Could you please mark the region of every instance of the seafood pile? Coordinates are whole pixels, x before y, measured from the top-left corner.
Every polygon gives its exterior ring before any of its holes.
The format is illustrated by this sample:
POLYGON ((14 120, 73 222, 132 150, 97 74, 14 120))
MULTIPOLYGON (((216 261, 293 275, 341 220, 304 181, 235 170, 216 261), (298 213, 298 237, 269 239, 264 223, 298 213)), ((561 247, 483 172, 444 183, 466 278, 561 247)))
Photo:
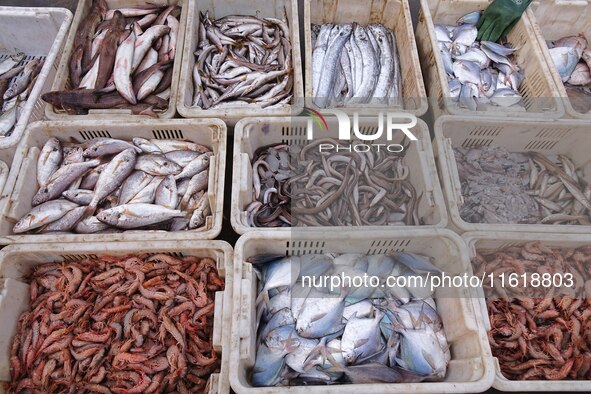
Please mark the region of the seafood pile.
POLYGON ((410 169, 404 162, 404 153, 394 154, 383 152, 355 152, 344 154, 338 149, 321 153, 317 149, 320 143, 341 146, 337 140, 326 138, 302 147, 295 145, 277 144, 258 148, 253 157, 253 202, 246 208, 249 226, 259 227, 314 226, 413 225, 420 225, 424 220, 417 214, 420 198, 409 179, 410 169))
POLYGON ((409 143, 401 153, 395 154, 381 150, 376 152, 372 151, 362 153, 356 152, 343 154, 344 150, 335 148, 330 154, 322 153, 317 149, 319 144, 331 144, 335 147, 343 146, 336 140, 326 138, 311 143, 300 149, 292 148, 292 154, 297 155, 296 176, 289 180, 290 192, 292 199, 291 213, 297 226, 319 226, 403 225, 421 225, 423 221, 418 212, 420 199, 414 186, 410 181, 410 169, 405 162, 405 156, 409 143))
POLYGON ((297 174, 290 169, 290 146, 285 144, 276 144, 269 146, 264 146, 256 150, 252 161, 253 177, 253 201, 247 208, 247 222, 250 227, 288 227, 292 225, 293 220, 291 216, 291 200, 287 183, 297 174))
POLYGON ((524 286, 510 287, 512 294, 508 295, 502 286, 486 287, 487 306, 491 328, 488 335, 493 355, 498 358, 502 373, 510 380, 589 380, 591 376, 591 319, 590 286, 591 280, 588 265, 591 260, 591 248, 587 246, 575 249, 550 248, 537 241, 503 250, 479 251, 473 261, 476 276, 493 272, 498 275, 516 273, 520 275, 526 273, 573 274, 575 287, 571 288, 565 287, 524 286))
POLYGON ((335 24, 312 25, 312 83, 314 103, 320 108, 324 108, 349 104, 366 104, 401 105, 402 89, 399 56, 394 32, 381 24, 373 24, 365 26, 355 23, 341 25, 335 24))
POLYGON ((39 188, 32 200, 33 209, 17 222, 13 229, 16 234, 35 230, 42 233, 71 232, 86 234, 136 229, 178 231, 201 228, 211 213, 207 192, 209 176, 210 159, 213 154, 208 147, 187 141, 134 138, 132 143, 112 138, 97 138, 81 144, 61 143, 57 138, 50 138, 40 152, 37 167, 37 181, 39 188))
POLYGON ((43 100, 72 114, 86 114, 89 109, 130 109, 133 114, 149 115, 155 117, 168 108, 173 69, 172 67, 178 47, 179 23, 180 7, 173 5, 167 6, 141 6, 108 10, 105 0, 94 0, 91 9, 76 33, 69 65, 69 88, 64 91, 56 91, 47 93, 42 96, 43 100))
POLYGON ((0 136, 8 136, 11 132, 18 121, 22 110, 36 82, 38 76, 44 64, 44 60, 37 59, 29 60, 25 60, 25 53, 19 52, 12 55, 0 62, 0 136))
POLYGON ((199 41, 193 73, 194 92, 193 106, 204 109, 243 106, 257 106, 261 108, 274 107, 289 104, 293 96, 294 75, 288 19, 286 12, 283 19, 268 17, 262 19, 257 16, 231 15, 212 21, 207 13, 200 13, 199 41))
POLYGON ((435 32, 447 76, 451 97, 458 102, 460 107, 475 111, 479 109, 490 110, 495 106, 513 110, 525 110, 521 103, 522 99, 519 90, 525 78, 520 68, 511 57, 516 50, 505 45, 486 41, 479 42, 476 40, 478 33, 476 26, 480 17, 480 12, 473 12, 464 16, 457 21, 457 25, 435 25, 435 32))
POLYGON ((257 256, 248 260, 258 267, 260 278, 257 311, 258 316, 257 355, 251 378, 253 386, 279 386, 356 383, 384 383, 438 381, 444 379, 450 358, 449 345, 431 293, 426 288, 384 287, 339 288, 330 290, 326 287, 306 287, 301 278, 306 276, 339 275, 345 273, 352 276, 375 275, 381 278, 391 275, 441 273, 426 257, 408 253, 398 252, 390 256, 385 255, 331 254, 288 257, 257 256))
POLYGON ((551 41, 547 42, 550 54, 555 67, 560 76, 573 105, 576 110, 585 113, 591 111, 591 73, 590 69, 591 65, 591 49, 586 38, 582 35, 564 37, 556 41, 551 41))
POLYGON ((568 157, 563 155, 553 156, 546 156, 536 152, 512 153, 501 147, 480 147, 476 148, 453 148, 461 184, 464 203, 460 208, 460 214, 463 220, 473 223, 570 224, 591 225, 591 187, 585 180, 582 173, 568 157))
POLYGON ((76 262, 43 264, 35 267, 30 279, 30 310, 23 313, 18 320, 17 331, 12 343, 10 362, 11 383, 7 393, 37 392, 116 393, 191 392, 203 392, 210 374, 219 371, 220 361, 212 346, 215 292, 224 289, 224 280, 219 277, 215 262, 209 258, 187 257, 179 259, 163 254, 120 257, 95 257, 76 262))

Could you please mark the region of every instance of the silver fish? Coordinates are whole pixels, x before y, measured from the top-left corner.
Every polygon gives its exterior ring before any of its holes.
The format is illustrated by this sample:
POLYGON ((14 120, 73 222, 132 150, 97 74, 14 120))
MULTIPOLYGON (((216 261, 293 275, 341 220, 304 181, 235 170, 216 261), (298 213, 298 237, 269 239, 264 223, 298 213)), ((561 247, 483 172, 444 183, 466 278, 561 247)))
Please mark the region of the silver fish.
POLYGON ((86 208, 85 206, 80 206, 69 211, 63 216, 57 220, 51 223, 43 229, 43 232, 64 232, 69 231, 77 225, 78 223, 84 216, 86 208))
POLYGON ((343 329, 343 325, 341 321, 345 303, 346 291, 339 297, 331 297, 316 290, 312 290, 302 305, 302 309, 297 318, 296 329, 300 336, 308 338, 318 338, 335 333, 343 329))
POLYGON ((77 224, 74 229, 75 232, 81 234, 93 234, 102 231, 107 230, 110 226, 100 221, 94 216, 89 216, 84 219, 77 224))
POLYGON ((172 175, 169 175, 162 180, 156 190, 155 197, 155 204, 160 205, 166 208, 173 209, 177 207, 179 198, 176 185, 176 181, 172 175))
POLYGON ((207 153, 199 156, 193 160, 183 168, 181 172, 175 175, 175 180, 192 177, 197 174, 209 168, 211 156, 213 154, 207 153))
POLYGON ((211 209, 209 201, 209 196, 204 192, 197 202, 192 215, 190 219, 189 225, 189 229, 196 229, 203 226, 206 222, 206 218, 211 215, 211 209))
POLYGON ((94 192, 90 190, 80 189, 74 189, 70 190, 67 190, 62 193, 62 196, 68 200, 77 204, 86 206, 89 205, 92 200, 94 192))
POLYGON ((75 163, 62 167, 53 174, 48 180, 46 186, 40 188, 33 198, 32 203, 35 206, 56 198, 60 196, 75 180, 79 178, 90 169, 99 165, 101 161, 95 160, 91 160, 91 161, 79 163, 75 163))
POLYGON ((21 52, 19 52, 15 54, 4 60, 0 63, 0 76, 1 76, 9 71, 23 60, 25 56, 25 53, 21 52))
POLYGON ((171 160, 179 165, 184 168, 195 159, 203 154, 201 153, 190 150, 178 150, 176 151, 172 151, 165 154, 165 157, 170 160, 171 160))
MULTIPOLYGON (((131 204, 142 203, 150 204, 154 203, 155 198, 156 194, 156 191, 163 179, 163 177, 153 177, 150 182, 133 197, 127 204, 131 204)), ((171 208, 174 209, 175 207, 171 208)))
POLYGON ((96 215, 97 219, 104 223, 108 224, 112 226, 124 229, 131 229, 143 227, 159 223, 178 217, 184 217, 185 213, 177 210, 173 210, 154 204, 149 204, 139 203, 137 204, 127 204, 104 210, 96 215))
POLYGON ((130 104, 135 105, 138 99, 140 100, 144 98, 144 97, 136 99, 131 79, 132 65, 134 58, 134 51, 136 40, 136 35, 133 30, 126 39, 121 43, 117 49, 114 67, 114 82, 117 90, 130 104))
POLYGON ((158 176, 176 175, 180 173, 183 169, 177 164, 169 160, 163 155, 151 154, 141 155, 137 160, 135 164, 135 169, 139 170, 151 175, 158 176))
POLYGON ((340 61, 340 55, 345 43, 351 35, 353 27, 350 23, 345 25, 338 25, 333 28, 334 32, 336 28, 337 33, 335 37, 328 47, 324 59, 317 92, 315 100, 316 105, 322 108, 327 108, 330 98, 332 97, 330 93, 335 81, 337 65, 340 61))
POLYGON ((104 199, 118 188, 131 173, 133 171, 136 161, 136 148, 135 147, 123 151, 116 155, 103 170, 99 176, 94 189, 95 193, 91 202, 88 207, 88 211, 86 212, 94 213, 98 204, 104 199))
POLYGON ((147 153, 161 154, 162 152, 160 148, 148 140, 143 138, 138 137, 134 137, 132 140, 134 145, 141 149, 142 152, 147 153))
POLYGON ((363 358, 374 354, 385 346, 383 339, 380 332, 379 326, 384 313, 378 312, 374 318, 365 318, 351 317, 347 322, 341 341, 341 348, 344 358, 347 363, 353 363, 359 358, 363 358))
MULTIPOLYGON (((106 167, 109 163, 105 163, 98 166, 91 170, 88 174, 84 176, 80 185, 79 184, 79 188, 88 190, 92 190, 94 189, 99 177, 102 172, 106 167)), ((82 149, 80 149, 80 153, 82 153, 82 149)), ((64 164, 67 160, 66 158, 64 164)), ((78 161, 73 161, 76 162, 78 161)))
POLYGON ((89 146, 84 150, 83 155, 86 157, 97 157, 109 155, 117 154, 127 149, 134 149, 138 154, 142 152, 141 149, 125 141, 120 140, 116 139, 106 138, 101 138, 99 139, 95 139, 85 145, 89 146))
POLYGON ((199 144, 186 141, 166 139, 167 140, 156 139, 152 139, 148 141, 156 146, 165 154, 173 151, 182 150, 190 150, 202 153, 210 152, 211 150, 204 146, 199 144))
POLYGON ((50 138, 44 145, 40 153, 37 165, 37 181, 40 187, 46 186, 49 179, 58 169, 63 158, 63 150, 60 141, 56 138, 50 138))
POLYGON ((78 206, 78 205, 68 201, 60 199, 61 200, 55 200, 49 201, 35 207, 16 223, 12 231, 17 234, 26 232, 43 226, 53 222, 61 218, 67 213, 78 206))
POLYGON ((4 100, 8 100, 18 95, 25 90, 28 86, 30 82, 38 73, 43 65, 42 61, 38 59, 34 59, 28 63, 24 68, 23 73, 16 79, 5 93, 4 96, 4 100))
POLYGON ((549 49, 550 55, 558 73, 562 79, 562 83, 568 81, 576 66, 580 59, 580 56, 577 55, 577 51, 573 48, 561 47, 557 47, 555 48, 549 49))
POLYGON ((17 107, 16 105, 11 108, 5 111, 0 117, 0 136, 6 136, 13 128, 17 121, 18 116, 17 111, 17 107))

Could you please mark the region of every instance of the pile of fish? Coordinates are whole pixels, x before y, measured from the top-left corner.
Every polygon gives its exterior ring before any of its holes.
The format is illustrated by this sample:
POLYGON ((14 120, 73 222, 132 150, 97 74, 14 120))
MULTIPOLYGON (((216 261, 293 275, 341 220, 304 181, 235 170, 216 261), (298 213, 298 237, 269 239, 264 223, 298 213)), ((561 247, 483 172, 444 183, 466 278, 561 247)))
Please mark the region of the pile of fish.
POLYGON ((268 17, 262 19, 256 16, 232 15, 212 21, 207 13, 200 13, 199 40, 193 72, 194 93, 192 105, 203 109, 216 108, 233 108, 239 106, 256 106, 263 108, 287 105, 291 102, 294 81, 293 64, 291 50, 290 33, 286 12, 283 19, 268 17))
POLYGON ((10 355, 10 369, 11 379, 8 393, 40 392, 45 393, 109 393, 204 392, 210 374, 219 371, 220 361, 211 344, 213 331, 215 292, 224 289, 224 281, 218 274, 215 261, 209 258, 187 257, 179 259, 163 254, 120 257, 94 257, 77 262, 41 264, 35 267, 30 279, 30 309, 20 316, 10 355))
POLYGON ((591 187, 584 179, 582 173, 566 155, 546 156, 536 152, 512 153, 501 147, 480 147, 476 148, 453 148, 460 178, 464 203, 460 208, 460 215, 466 221, 472 223, 570 224, 591 225, 591 187))
POLYGON ((290 169, 290 147, 285 144, 275 144, 268 146, 264 146, 256 150, 252 159, 253 201, 247 208, 247 222, 250 227, 288 227, 292 225, 293 220, 291 216, 291 200, 289 190, 289 181, 297 174, 290 169))
POLYGON ((591 248, 587 246, 574 249, 549 248, 537 241, 501 250, 479 251, 473 261, 477 277, 489 272, 498 275, 543 273, 564 275, 568 273, 574 275, 574 288, 549 287, 532 285, 504 288, 499 285, 486 288, 487 305, 491 327, 488 335, 493 355, 498 358, 501 370, 508 379, 519 380, 591 380, 591 296, 591 276, 588 266, 591 259, 591 248))
POLYGON ((172 5, 167 7, 150 5, 115 9, 108 9, 105 0, 94 0, 89 13, 82 21, 75 37, 69 65, 69 90, 50 92, 42 96, 43 100, 72 114, 86 114, 89 109, 130 109, 132 113, 154 116, 168 108, 174 61, 178 44, 180 6, 172 5))
POLYGON ((562 38, 556 41, 551 41, 547 42, 550 54, 555 67, 565 85, 566 90, 573 106, 578 111, 584 113, 591 111, 591 49, 585 36, 582 34, 578 36, 570 36, 562 38))
POLYGON ((307 276, 316 277, 345 274, 353 276, 375 275, 385 280, 386 276, 435 274, 441 272, 425 257, 409 253, 398 252, 392 255, 331 254, 276 258, 267 255, 254 257, 248 261, 256 264, 260 278, 257 311, 257 355, 251 378, 253 386, 285 386, 318 384, 419 382, 443 380, 450 358, 449 347, 441 319, 437 312, 435 302, 428 288, 382 287, 340 288, 331 290, 325 287, 305 287, 300 278, 307 276))
POLYGON ((338 25, 329 24, 319 25, 312 25, 312 83, 314 103, 321 108, 340 106, 347 104, 364 104, 401 105, 402 84, 398 51, 394 32, 381 24, 372 24, 366 27, 354 23, 338 25))
POLYGON ((248 225, 254 227, 326 226, 401 225, 418 225, 425 221, 418 214, 420 197, 409 179, 410 169, 404 162, 404 152, 396 155, 384 151, 342 154, 343 150, 335 149, 331 152, 320 153, 317 149, 320 143, 341 146, 337 140, 326 138, 301 147, 297 145, 275 144, 257 149, 252 160, 253 188, 253 202, 246 208, 248 225))
POLYGON ((480 17, 480 12, 473 12, 464 16, 457 21, 457 25, 435 25, 435 32, 447 76, 450 93, 452 98, 459 102, 459 106, 473 111, 480 110, 490 110, 495 106, 513 110, 525 110, 521 104, 522 97, 518 92, 525 78, 520 68, 512 59, 512 55, 516 50, 500 44, 484 41, 480 42, 476 40, 478 33, 476 26, 480 17))
POLYGON ((399 155, 381 150, 377 151, 343 153, 342 145, 336 140, 326 138, 311 143, 302 148, 292 146, 292 154, 298 157, 294 171, 296 175, 288 181, 291 198, 291 212, 296 226, 306 226, 419 225, 425 220, 418 214, 420 197, 410 179, 410 167, 404 162, 408 146, 399 155), (320 153, 318 149, 319 144, 331 144, 336 147, 331 153, 320 153))
POLYGON ((37 180, 39 189, 32 199, 33 209, 17 222, 13 229, 16 234, 35 230, 42 233, 73 232, 83 234, 136 229, 179 231, 189 229, 197 229, 203 226, 211 211, 207 194, 211 151, 208 147, 187 141, 134 138, 132 143, 126 141, 108 138, 97 138, 81 144, 62 144, 57 138, 50 138, 40 152, 37 167, 37 180))
POLYGON ((0 136, 8 136, 11 132, 18 121, 22 110, 36 82, 38 76, 44 64, 44 60, 37 59, 29 60, 25 60, 25 54, 21 52, 12 55, 0 62, 0 136))

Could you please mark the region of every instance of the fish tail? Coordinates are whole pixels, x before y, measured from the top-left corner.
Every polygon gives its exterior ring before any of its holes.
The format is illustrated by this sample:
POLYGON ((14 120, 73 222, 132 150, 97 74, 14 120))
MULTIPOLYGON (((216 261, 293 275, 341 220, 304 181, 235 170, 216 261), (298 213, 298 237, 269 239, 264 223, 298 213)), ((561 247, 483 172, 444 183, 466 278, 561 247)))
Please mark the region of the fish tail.
POLYGON ((255 304, 255 306, 257 306, 262 302, 264 302, 266 304, 268 304, 270 300, 268 293, 268 291, 264 290, 262 291, 261 291, 257 297, 255 304))
POLYGON ((94 215, 95 212, 97 208, 97 206, 91 203, 91 204, 87 206, 82 217, 82 218, 86 218, 94 215))

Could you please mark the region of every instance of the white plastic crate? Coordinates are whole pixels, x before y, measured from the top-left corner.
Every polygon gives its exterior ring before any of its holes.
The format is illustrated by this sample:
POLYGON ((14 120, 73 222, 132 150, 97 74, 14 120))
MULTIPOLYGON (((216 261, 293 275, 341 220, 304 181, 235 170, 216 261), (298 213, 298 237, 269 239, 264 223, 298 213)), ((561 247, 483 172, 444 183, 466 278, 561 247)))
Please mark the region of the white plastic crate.
POLYGON ((417 45, 422 62, 421 64, 432 108, 436 118, 446 114, 478 117, 482 116, 507 117, 514 116, 518 117, 558 119, 564 115, 564 108, 560 99, 557 86, 552 78, 539 43, 539 36, 532 24, 533 13, 529 8, 508 35, 508 41, 517 50, 514 54, 515 61, 522 69, 525 79, 519 91, 523 98, 522 103, 525 107, 526 112, 511 111, 504 108, 494 111, 472 111, 459 107, 457 102, 452 101, 442 57, 438 47, 434 24, 455 24, 460 17, 470 12, 485 10, 493 0, 421 0, 421 5, 416 32, 417 45))
POLYGON ((270 2, 263 0, 238 0, 221 2, 212 0, 195 0, 189 2, 189 6, 185 37, 185 44, 183 50, 183 63, 180 75, 180 84, 178 92, 177 107, 179 114, 186 118, 215 117, 222 118, 231 126, 235 125, 238 120, 245 117, 282 116, 298 115, 303 108, 303 87, 302 64, 300 45, 300 37, 297 0, 278 0, 270 2), (291 37, 293 70, 294 79, 292 104, 275 108, 240 107, 217 109, 210 108, 206 110, 192 106, 194 90, 192 74, 195 63, 195 53, 199 40, 199 11, 204 13, 208 10, 210 19, 217 19, 229 15, 257 15, 261 17, 272 17, 284 19, 284 10, 287 14, 291 37))
MULTIPOLYGON (((173 64, 173 70, 171 86, 171 93, 167 110, 163 112, 157 112, 159 119, 169 119, 174 117, 176 113, 176 101, 182 57, 180 52, 183 46, 189 0, 106 0, 107 9, 131 7, 152 6, 165 7, 169 5, 178 5, 182 8, 179 20, 179 30, 177 38, 177 51, 173 64)), ((93 0, 80 0, 75 14, 69 34, 65 43, 64 51, 51 91, 57 91, 75 89, 70 85, 69 76, 69 64, 73 49, 74 40, 78 29, 84 21, 90 10, 93 0)), ((92 119, 101 121, 110 119, 131 120, 142 118, 153 119, 146 115, 133 115, 129 109, 123 109, 89 110, 87 115, 69 115, 64 111, 49 104, 45 103, 45 116, 51 120, 63 120, 74 121, 92 119)))
MULTIPOLYGON (((22 52, 26 54, 23 64, 34 59, 44 59, 44 64, 17 122, 9 137, 0 137, 0 149, 7 149, 13 155, 28 123, 43 119, 45 103, 41 100, 40 96, 51 89, 64 47, 66 36, 72 20, 72 15, 69 10, 61 8, 6 7, 0 7, 0 62, 16 52, 22 52)), ((10 159, 7 164, 12 164, 10 159)))
MULTIPOLYGON (((576 248, 591 244, 591 235, 561 234, 520 233, 520 234, 501 232, 467 232, 462 237, 468 248, 470 259, 475 256, 477 250, 485 249, 490 250, 504 249, 513 246, 520 246, 533 241, 541 241, 544 245, 554 248, 576 248)), ((493 387, 499 390, 509 392, 538 392, 542 391, 561 392, 572 392, 576 391, 591 392, 591 380, 566 380, 556 381, 540 380, 520 381, 507 379, 501 372, 498 359, 494 356, 495 376, 493 387)), ((487 333, 491 328, 483 291, 479 288, 479 301, 484 328, 487 333)))
POLYGON ((563 154, 569 157, 574 163, 577 169, 583 169, 584 180, 591 183, 591 168, 588 164, 591 145, 589 138, 589 122, 577 120, 544 121, 517 119, 472 118, 466 117, 443 116, 436 121, 434 130, 435 134, 434 146, 440 177, 450 216, 450 228, 461 234, 468 231, 504 232, 508 231, 531 232, 545 232, 586 234, 591 231, 590 226, 578 225, 469 223, 460 218, 459 208, 463 203, 460 180, 457 169, 453 148, 466 148, 483 146, 490 147, 502 147, 511 152, 520 152, 535 151, 546 155, 563 154))
MULTIPOLYGON (((422 75, 408 0, 372 0, 368 2, 362 2, 354 0, 305 0, 304 7, 304 17, 306 82, 305 87, 307 105, 312 108, 319 109, 312 101, 312 57, 313 49, 311 39, 311 24, 337 23, 341 24, 356 22, 363 25, 374 23, 381 23, 395 33, 399 59, 402 84, 402 109, 417 116, 423 116, 428 111, 428 102, 422 75)), ((346 111, 361 110, 363 115, 372 115, 379 112, 378 106, 370 103, 341 108, 346 111)))
POLYGON ((570 118, 591 120, 591 113, 582 113, 573 108, 561 78, 555 67, 547 47, 546 41, 553 41, 567 36, 574 35, 584 34, 587 39, 591 41, 591 10, 588 4, 587 0, 545 0, 533 5, 535 18, 532 19, 534 28, 537 32, 540 40, 540 46, 551 75, 557 86, 559 97, 563 98, 563 104, 565 108, 566 114, 570 118))
POLYGON ((230 330, 233 318, 232 313, 233 269, 233 252, 230 245, 222 241, 155 241, 150 243, 122 242, 105 243, 101 242, 92 242, 81 244, 46 244, 12 245, 0 250, 0 277, 4 282, 4 288, 0 287, 0 391, 4 393, 3 382, 10 382, 9 361, 11 344, 17 328, 18 316, 29 308, 29 286, 26 281, 26 277, 36 265, 52 262, 72 262, 82 260, 90 256, 104 255, 115 256, 123 256, 131 254, 148 254, 166 253, 177 257, 188 256, 208 257, 215 260, 220 277, 225 278, 225 289, 216 293, 215 302, 213 340, 212 346, 221 357, 221 365, 220 372, 210 376, 208 394, 229 394, 228 370, 229 364, 230 330))
POLYGON ((188 120, 152 120, 137 119, 133 121, 102 121, 99 126, 96 121, 58 122, 37 122, 29 126, 16 154, 20 166, 12 169, 6 184, 12 188, 4 207, 0 206, 0 244, 56 242, 125 241, 138 241, 145 242, 161 239, 187 240, 192 239, 215 239, 220 232, 222 224, 223 191, 225 176, 226 152, 226 125, 221 121, 216 119, 188 120), (100 137, 116 138, 130 141, 134 137, 141 137, 149 139, 180 139, 198 143, 211 147, 214 154, 210 160, 208 196, 212 215, 207 217, 205 225, 202 229, 176 232, 132 230, 121 233, 103 234, 47 234, 15 235, 12 230, 15 223, 31 209, 32 198, 38 189, 36 177, 38 155, 44 144, 50 137, 55 137, 62 141, 76 142, 80 143, 100 137))
POLYGON ((251 387, 249 375, 256 358, 255 301, 257 294, 257 280, 251 264, 245 261, 250 257, 261 254, 278 254, 293 255, 331 253, 352 253, 383 254, 396 251, 405 251, 423 254, 437 259, 435 264, 450 275, 471 272, 466 249, 459 236, 447 230, 439 229, 426 230, 411 229, 390 231, 338 232, 302 231, 298 233, 280 233, 267 231, 247 234, 241 237, 235 247, 233 310, 236 320, 232 328, 230 364, 230 385, 236 393, 331 393, 346 394, 369 393, 445 393, 482 392, 490 388, 494 377, 494 368, 486 334, 477 320, 481 319, 479 306, 473 294, 465 289, 445 290, 446 296, 441 297, 437 289, 434 297, 451 347, 451 360, 444 381, 426 383, 375 384, 356 384, 329 386, 251 387))
MULTIPOLYGON (((291 118, 245 118, 238 122, 235 128, 234 141, 233 188, 231 207, 231 225, 237 233, 242 234, 252 231, 268 230, 275 231, 289 231, 291 228, 277 228, 273 229, 248 227, 246 209, 253 200, 252 159, 257 148, 273 144, 282 143, 305 146, 309 142, 306 138, 307 117, 293 117, 291 118)), ((448 219, 447 212, 444 208, 444 198, 438 181, 435 163, 432 153, 431 142, 427 125, 420 118, 417 125, 410 130, 419 140, 411 143, 405 157, 405 163, 410 169, 409 179, 417 191, 417 196, 422 195, 419 206, 419 216, 425 218, 427 228, 446 227, 448 219)), ((360 131, 369 135, 377 133, 377 118, 363 118, 359 117, 360 131)), ((323 137, 338 138, 338 124, 336 118, 327 116, 328 130, 323 130, 323 137)), ((330 231, 339 231, 350 230, 354 228, 366 230, 372 228, 387 229, 393 226, 378 226, 345 227, 330 227, 330 231)), ((388 143, 397 144, 402 142, 404 136, 402 132, 394 132, 394 140, 388 143)), ((387 143, 385 132, 382 137, 371 143, 387 143)))

